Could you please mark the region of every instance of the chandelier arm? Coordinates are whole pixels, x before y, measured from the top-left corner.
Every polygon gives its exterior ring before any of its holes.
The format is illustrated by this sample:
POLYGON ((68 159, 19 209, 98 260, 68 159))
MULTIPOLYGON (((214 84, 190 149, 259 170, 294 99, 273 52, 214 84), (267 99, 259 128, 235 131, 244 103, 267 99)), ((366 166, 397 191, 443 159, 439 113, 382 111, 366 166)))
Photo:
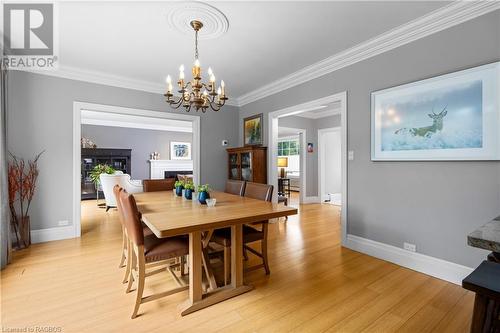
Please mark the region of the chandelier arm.
POLYGON ((181 87, 181 91, 178 92, 181 92, 186 91, 189 86, 193 87, 192 86, 192 82, 190 81, 188 81, 188 83, 187 81, 183 87, 181 87))
POLYGON ((209 102, 209 105, 212 110, 217 112, 218 111, 222 108, 221 107, 219 104, 211 102, 209 102))
POLYGON ((167 101, 170 105, 174 104, 172 105, 180 104, 178 103, 183 100, 182 99, 181 97, 177 97, 180 99, 177 101, 175 101, 174 97, 176 96, 171 96, 170 98, 172 99, 167 99, 167 101))
POLYGON ((182 105, 182 103, 183 99, 181 98, 179 98, 179 100, 177 102, 170 104, 172 108, 177 109, 182 105))

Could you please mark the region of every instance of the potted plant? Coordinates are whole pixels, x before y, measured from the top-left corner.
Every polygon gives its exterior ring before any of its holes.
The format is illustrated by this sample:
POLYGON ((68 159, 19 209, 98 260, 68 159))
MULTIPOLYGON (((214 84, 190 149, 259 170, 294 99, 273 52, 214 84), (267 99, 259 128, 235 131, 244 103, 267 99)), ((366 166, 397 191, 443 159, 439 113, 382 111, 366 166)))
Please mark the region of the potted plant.
MULTIPOLYGON (((113 174, 117 171, 114 168, 106 164, 98 164, 93 168, 89 175, 90 180, 93 182, 96 190, 96 199, 97 203, 99 201, 100 179, 100 175, 104 173, 105 174, 113 174)), ((98 206, 102 206, 102 204, 98 204, 98 206)))
POLYGON ((174 185, 175 189, 175 192, 177 196, 182 196, 182 190, 183 190, 185 185, 183 181, 177 180, 174 185))
POLYGON ((38 161, 43 151, 30 160, 26 164, 25 160, 17 157, 11 154, 12 160, 8 165, 8 183, 9 205, 11 216, 11 221, 16 239, 15 247, 18 249, 26 248, 31 244, 30 229, 30 223, 29 208, 35 192, 37 179, 39 174, 38 165, 38 161))
POLYGON ((204 184, 206 185, 199 185, 197 190, 198 192, 198 201, 202 204, 206 204, 206 199, 210 198, 210 194, 209 193, 210 189, 209 184, 204 184))
POLYGON ((104 173, 107 174, 113 174, 117 171, 114 168, 106 164, 99 164, 94 167, 89 175, 89 176, 91 180, 95 185, 97 191, 99 184, 100 186, 100 175, 104 173))
POLYGON ((188 182, 184 186, 184 195, 186 199, 191 200, 192 200, 192 194, 194 190, 194 186, 193 184, 188 182))

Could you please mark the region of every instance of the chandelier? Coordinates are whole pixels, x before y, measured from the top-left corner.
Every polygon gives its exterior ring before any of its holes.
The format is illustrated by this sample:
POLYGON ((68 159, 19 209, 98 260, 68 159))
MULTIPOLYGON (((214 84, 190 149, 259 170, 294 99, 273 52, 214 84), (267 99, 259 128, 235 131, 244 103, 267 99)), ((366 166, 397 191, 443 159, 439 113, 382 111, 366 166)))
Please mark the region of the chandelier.
POLYGON ((176 109, 182 106, 189 112, 192 107, 197 111, 201 110, 204 114, 209 107, 214 111, 219 111, 228 98, 225 93, 225 86, 224 81, 220 81, 220 87, 216 88, 215 77, 211 67, 208 68, 209 82, 207 83, 202 82, 200 63, 198 59, 198 32, 203 26, 202 22, 194 20, 189 23, 193 28, 195 32, 195 61, 192 70, 192 81, 185 82, 184 65, 181 65, 179 69, 178 92, 180 96, 175 98, 172 92, 172 80, 169 74, 166 79, 167 87, 167 91, 164 95, 168 104, 172 107, 176 109))

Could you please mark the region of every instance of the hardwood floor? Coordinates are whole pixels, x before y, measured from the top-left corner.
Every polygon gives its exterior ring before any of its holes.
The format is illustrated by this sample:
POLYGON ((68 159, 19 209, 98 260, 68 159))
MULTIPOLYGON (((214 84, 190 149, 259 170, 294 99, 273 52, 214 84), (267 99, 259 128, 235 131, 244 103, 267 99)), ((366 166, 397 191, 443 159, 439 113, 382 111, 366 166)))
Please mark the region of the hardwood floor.
MULTIPOLYGON (((290 217, 288 222, 271 223, 269 246, 271 275, 267 277, 261 269, 247 275, 245 279, 256 287, 251 292, 184 317, 180 317, 176 306, 188 296, 186 292, 141 305, 139 318, 130 320, 135 294, 124 294, 125 285, 121 284, 123 270, 118 268, 120 256, 121 234, 116 211, 111 210, 107 213, 95 207, 95 201, 85 201, 82 206, 82 238, 38 244, 15 254, 13 263, 1 273, 1 316, 3 329, 42 326, 60 327, 63 332, 210 332, 214 331, 231 332, 394 332, 468 332, 474 295, 458 286, 340 247, 339 209, 332 205, 305 205, 301 207, 299 215, 290 217)), ((164 290, 175 284, 166 272, 147 279, 145 293, 164 290)))

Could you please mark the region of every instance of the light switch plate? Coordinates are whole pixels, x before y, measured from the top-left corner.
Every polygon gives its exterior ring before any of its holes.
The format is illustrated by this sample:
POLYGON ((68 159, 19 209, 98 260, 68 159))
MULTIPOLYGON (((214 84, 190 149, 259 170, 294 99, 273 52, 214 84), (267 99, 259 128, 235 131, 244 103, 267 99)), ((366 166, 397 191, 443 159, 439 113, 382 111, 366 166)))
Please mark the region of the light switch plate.
POLYGON ((348 160, 354 160, 354 151, 348 151, 348 160))

